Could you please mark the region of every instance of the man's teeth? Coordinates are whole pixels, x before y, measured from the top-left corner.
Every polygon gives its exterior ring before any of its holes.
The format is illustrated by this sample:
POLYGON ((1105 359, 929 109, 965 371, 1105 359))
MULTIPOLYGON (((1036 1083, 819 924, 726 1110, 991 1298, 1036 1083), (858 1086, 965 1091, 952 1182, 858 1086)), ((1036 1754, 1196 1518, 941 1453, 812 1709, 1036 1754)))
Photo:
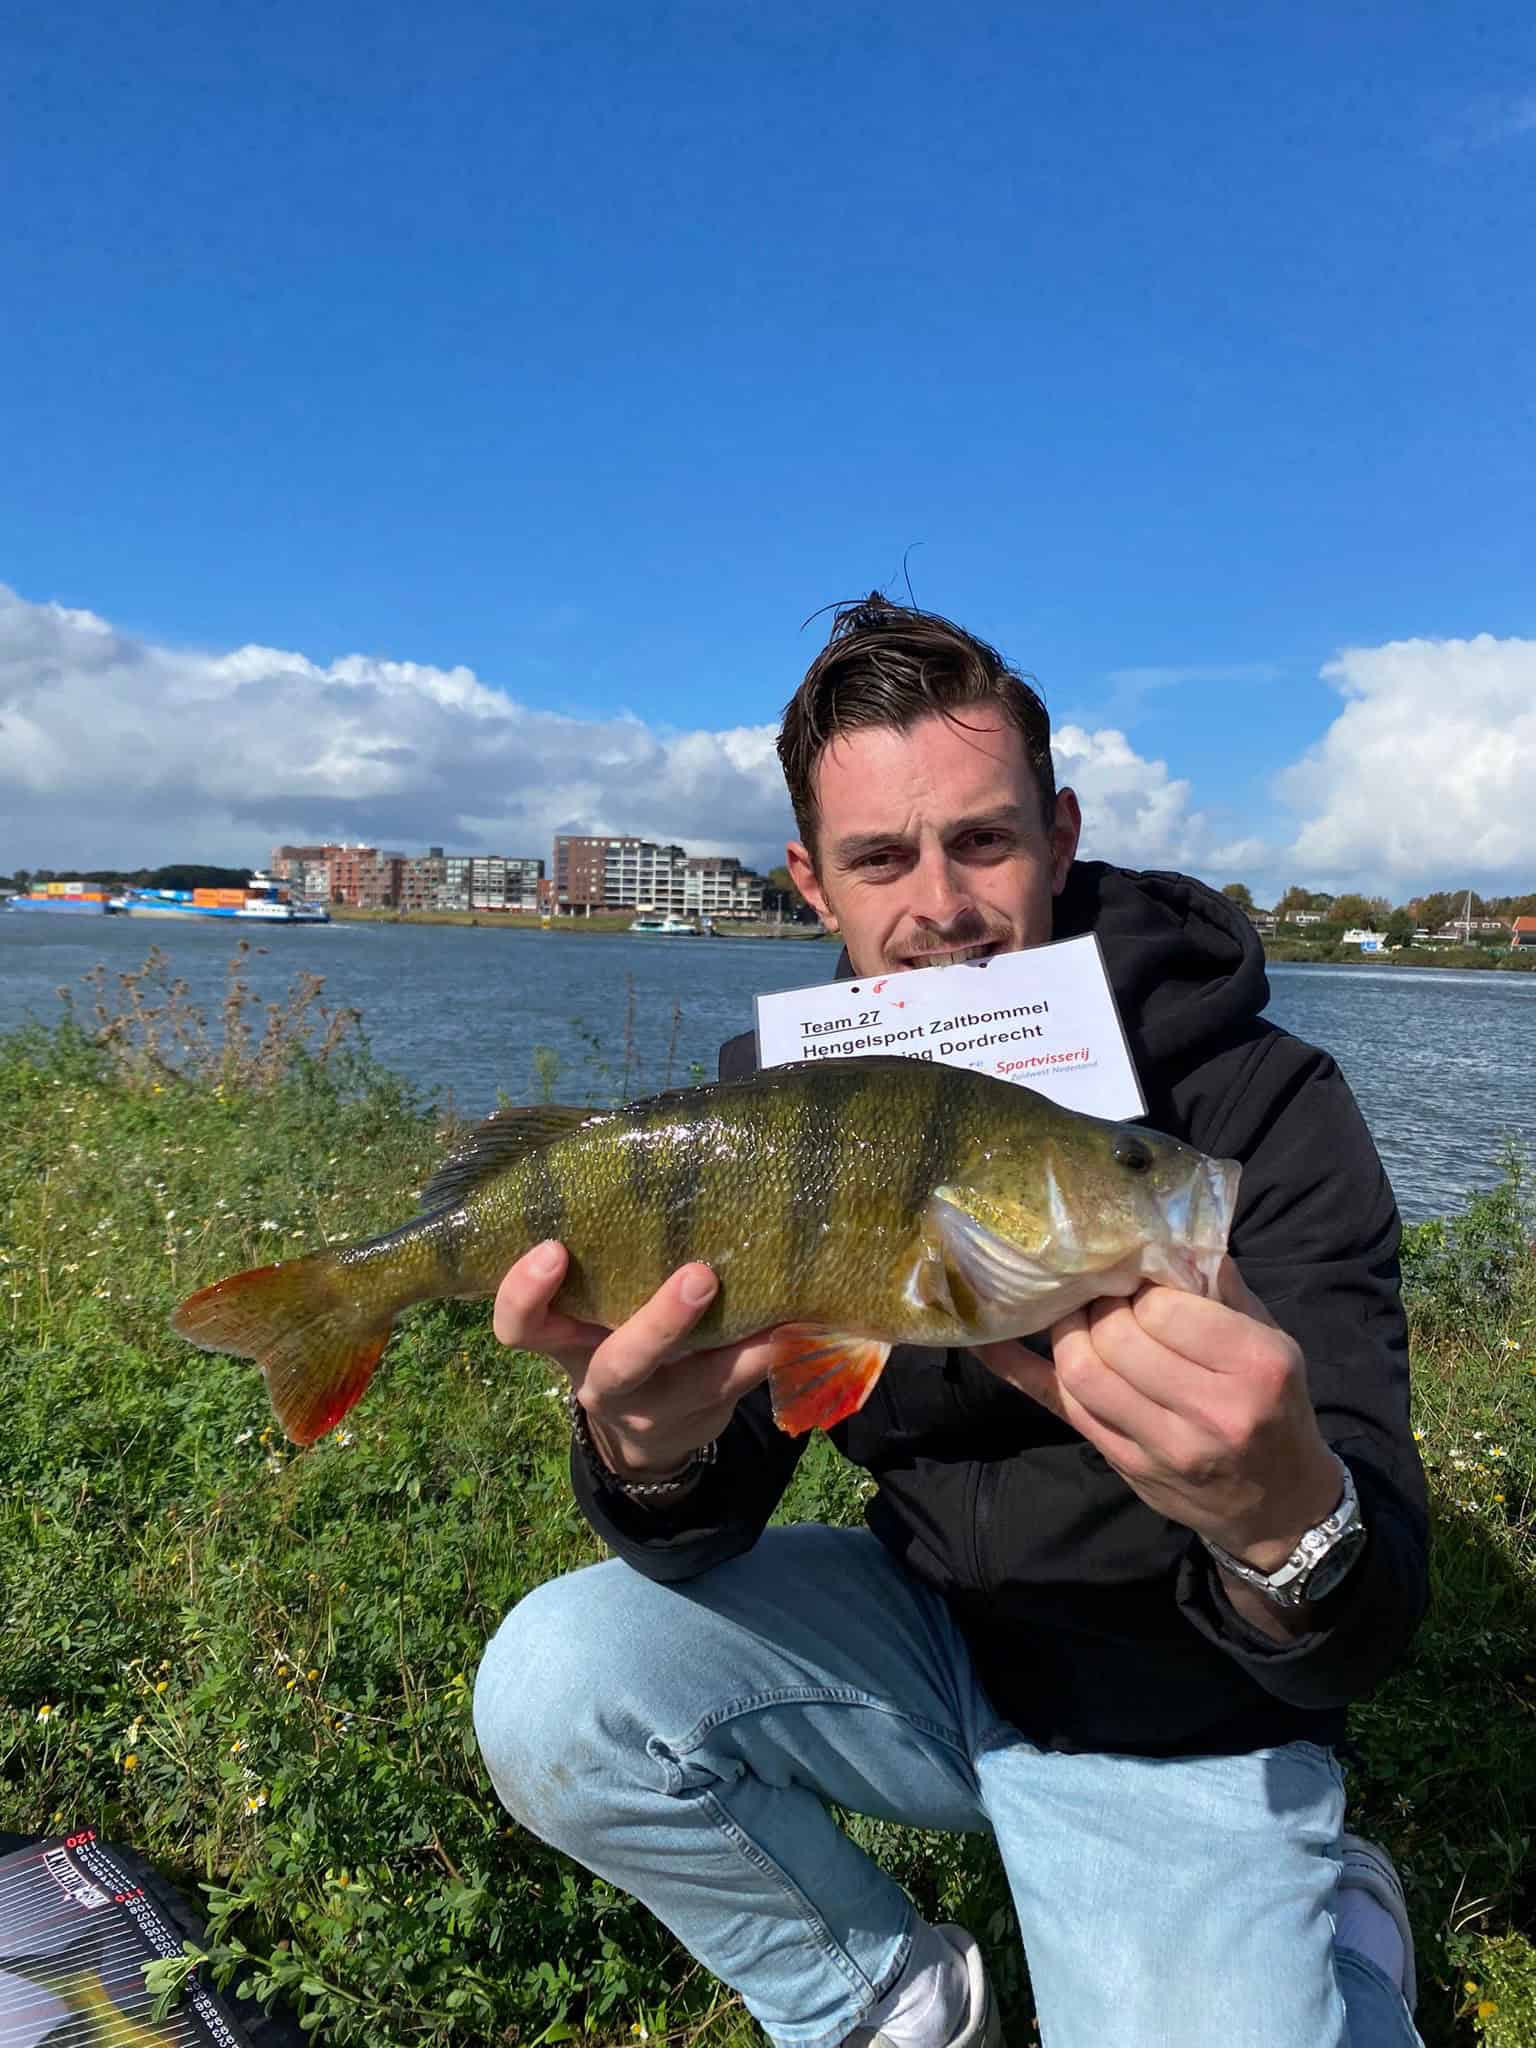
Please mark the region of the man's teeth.
POLYGON ((959 948, 944 952, 927 953, 915 958, 913 964, 926 967, 950 964, 992 952, 992 942, 985 942, 980 944, 959 948))

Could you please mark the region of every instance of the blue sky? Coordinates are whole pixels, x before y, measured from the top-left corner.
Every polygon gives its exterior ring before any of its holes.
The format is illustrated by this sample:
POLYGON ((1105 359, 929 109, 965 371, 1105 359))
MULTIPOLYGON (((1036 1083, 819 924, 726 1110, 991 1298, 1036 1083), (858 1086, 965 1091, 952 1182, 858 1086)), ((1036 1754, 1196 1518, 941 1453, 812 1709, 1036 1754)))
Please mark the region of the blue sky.
MULTIPOLYGON (((1536 18, 1528 7, 1361 6, 1040 8, 305 5, 217 11, 170 2, 151 10, 30 8, 9 17, 1 132, 0 578, 24 604, 81 607, 154 650, 292 649, 323 669, 345 655, 470 671, 532 712, 687 731, 773 720, 822 636, 805 615, 878 583, 961 618, 1038 676, 1059 721, 1122 728, 1137 758, 1163 761, 1227 845, 1291 831, 1273 778, 1326 735, 1344 700, 1319 671, 1343 649, 1536 636, 1532 554, 1536 18)), ((28 847, 49 792, 32 776, 28 847)), ((1518 831, 1505 867, 1536 863, 1518 831)))

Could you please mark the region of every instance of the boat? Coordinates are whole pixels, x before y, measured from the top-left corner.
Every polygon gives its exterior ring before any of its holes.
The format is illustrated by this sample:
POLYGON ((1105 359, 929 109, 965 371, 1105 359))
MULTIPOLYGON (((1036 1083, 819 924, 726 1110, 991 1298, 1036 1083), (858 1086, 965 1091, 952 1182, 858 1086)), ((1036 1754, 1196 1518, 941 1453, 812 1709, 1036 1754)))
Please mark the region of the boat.
POLYGON ((324 904, 292 899, 286 884, 259 869, 243 887, 195 890, 130 887, 108 907, 127 916, 169 919, 222 919, 245 924, 278 925, 329 923, 330 911, 324 904))
POLYGON ((78 884, 67 885, 49 884, 40 889, 10 895, 7 900, 11 909, 19 912, 66 913, 78 915, 103 915, 109 909, 109 900, 104 890, 89 890, 78 884))
POLYGON ((670 914, 646 913, 636 917, 627 928, 633 933, 644 933, 697 936, 701 935, 698 926, 690 920, 670 914))

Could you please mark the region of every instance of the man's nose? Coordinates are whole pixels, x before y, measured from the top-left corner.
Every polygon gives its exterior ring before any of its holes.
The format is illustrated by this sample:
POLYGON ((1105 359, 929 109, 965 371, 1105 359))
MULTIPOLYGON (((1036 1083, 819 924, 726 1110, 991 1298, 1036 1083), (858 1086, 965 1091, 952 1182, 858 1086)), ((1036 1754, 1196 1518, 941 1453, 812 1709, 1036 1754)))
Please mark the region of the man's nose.
POLYGON ((973 903, 963 875, 945 853, 937 850, 921 858, 915 875, 916 891, 912 905, 913 911, 920 921, 947 929, 972 911, 973 903))

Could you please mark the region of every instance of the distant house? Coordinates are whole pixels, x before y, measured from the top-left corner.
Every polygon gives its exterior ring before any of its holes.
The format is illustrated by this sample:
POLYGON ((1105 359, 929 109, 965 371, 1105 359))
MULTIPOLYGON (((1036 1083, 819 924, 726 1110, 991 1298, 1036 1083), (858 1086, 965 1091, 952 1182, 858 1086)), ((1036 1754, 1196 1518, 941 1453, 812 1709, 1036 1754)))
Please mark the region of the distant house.
POLYGON ((1519 916, 1512 922, 1510 944, 1512 950, 1531 948, 1536 948, 1536 916, 1519 916))
POLYGON ((1291 914, 1289 921, 1297 925, 1315 925, 1326 922, 1325 913, 1298 911, 1291 914))

